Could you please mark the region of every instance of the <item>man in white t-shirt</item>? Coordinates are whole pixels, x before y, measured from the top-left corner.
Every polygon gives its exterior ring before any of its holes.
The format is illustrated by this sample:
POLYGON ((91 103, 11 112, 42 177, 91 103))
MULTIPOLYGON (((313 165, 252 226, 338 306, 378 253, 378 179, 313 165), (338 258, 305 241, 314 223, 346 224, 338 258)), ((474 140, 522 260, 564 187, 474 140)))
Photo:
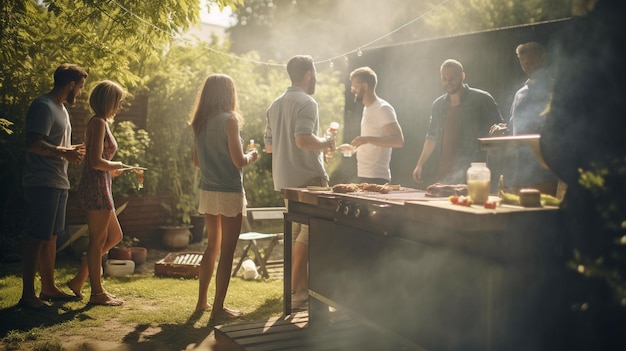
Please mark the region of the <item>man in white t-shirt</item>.
POLYGON ((351 91, 355 96, 355 101, 362 101, 364 108, 362 116, 360 136, 353 139, 350 144, 356 151, 358 180, 362 183, 384 184, 391 182, 391 174, 389 165, 391 160, 392 148, 399 148, 404 146, 404 138, 393 107, 386 101, 378 97, 376 93, 377 77, 376 73, 369 67, 361 67, 356 69, 350 74, 351 84, 351 91))

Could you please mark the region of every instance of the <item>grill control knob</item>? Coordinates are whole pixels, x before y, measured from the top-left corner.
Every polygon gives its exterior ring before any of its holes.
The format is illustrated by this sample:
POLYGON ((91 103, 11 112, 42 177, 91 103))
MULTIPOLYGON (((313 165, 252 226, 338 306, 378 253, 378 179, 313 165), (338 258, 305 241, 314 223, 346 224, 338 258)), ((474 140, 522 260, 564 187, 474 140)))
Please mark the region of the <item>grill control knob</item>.
POLYGON ((350 206, 349 204, 345 204, 343 208, 343 214, 347 216, 349 215, 350 211, 350 206))
POLYGON ((374 220, 378 221, 382 223, 386 223, 384 222, 389 219, 388 217, 389 213, 390 205, 386 204, 372 204, 372 209, 370 213, 369 212, 369 217, 374 220))
POLYGON ((359 218, 362 212, 361 207, 359 205, 355 205, 354 211, 353 213, 355 218, 359 218))

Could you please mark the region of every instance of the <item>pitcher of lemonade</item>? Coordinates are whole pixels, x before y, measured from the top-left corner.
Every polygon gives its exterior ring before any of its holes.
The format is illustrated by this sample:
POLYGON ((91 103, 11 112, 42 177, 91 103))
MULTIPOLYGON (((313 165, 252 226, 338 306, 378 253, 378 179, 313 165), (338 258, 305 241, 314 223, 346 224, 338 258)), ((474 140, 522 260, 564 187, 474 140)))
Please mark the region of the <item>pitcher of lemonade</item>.
POLYGON ((471 163, 471 167, 467 170, 467 182, 468 194, 473 203, 481 205, 488 200, 489 194, 491 174, 489 169, 486 165, 486 163, 471 163))

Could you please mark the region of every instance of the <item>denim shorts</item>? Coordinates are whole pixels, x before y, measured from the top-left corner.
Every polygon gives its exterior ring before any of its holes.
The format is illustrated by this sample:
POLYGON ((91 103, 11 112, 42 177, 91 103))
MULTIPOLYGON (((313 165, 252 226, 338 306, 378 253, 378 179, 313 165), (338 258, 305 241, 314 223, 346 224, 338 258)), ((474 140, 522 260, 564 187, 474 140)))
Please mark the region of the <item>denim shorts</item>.
POLYGON ((50 240, 53 235, 58 235, 63 232, 65 225, 66 208, 68 196, 68 190, 48 187, 24 187, 24 196, 28 206, 26 230, 28 237, 41 240, 50 240))

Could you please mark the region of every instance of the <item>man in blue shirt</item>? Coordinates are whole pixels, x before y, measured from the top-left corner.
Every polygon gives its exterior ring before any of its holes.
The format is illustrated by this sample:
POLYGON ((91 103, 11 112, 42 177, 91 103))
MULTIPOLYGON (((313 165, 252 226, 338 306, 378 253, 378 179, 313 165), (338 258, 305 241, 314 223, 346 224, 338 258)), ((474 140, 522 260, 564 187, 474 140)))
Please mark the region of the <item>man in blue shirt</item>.
MULTIPOLYGON (((511 108, 511 117, 509 123, 509 128, 513 135, 540 134, 545 117, 544 112, 549 105, 552 91, 553 81, 547 66, 547 58, 545 50, 542 45, 536 42, 530 42, 519 45, 516 49, 516 53, 522 68, 528 78, 523 87, 517 91, 511 108)), ((540 164, 533 152, 530 148, 520 148, 515 156, 515 165, 512 176, 514 188, 534 187, 547 194, 556 194, 557 178, 550 170, 540 164)))
MULTIPOLYGON (((279 191, 284 188, 314 186, 328 186, 328 176, 324 166, 324 158, 323 151, 327 149, 334 150, 335 146, 333 140, 328 140, 317 135, 319 130, 319 120, 317 103, 312 96, 315 92, 316 82, 316 72, 312 57, 303 55, 291 57, 287 65, 287 70, 292 84, 283 94, 273 101, 267 112, 267 123, 264 138, 265 148, 268 153, 272 153, 272 172, 275 190, 279 191)), ((308 301, 308 279, 307 275, 309 226, 294 223, 292 233, 295 240, 293 244, 292 291, 292 301, 294 309, 303 308, 308 301)))
POLYGON ((57 287, 54 281, 54 270, 56 255, 56 244, 58 236, 64 229, 66 204, 70 185, 67 173, 68 163, 81 163, 85 151, 83 145, 71 145, 71 126, 69 116, 64 103, 72 105, 80 94, 87 77, 85 70, 74 64, 61 64, 54 73, 54 87, 52 91, 36 98, 32 103, 27 113, 25 130, 27 151, 23 179, 24 196, 28 207, 27 238, 22 250, 23 272, 23 291, 18 306, 28 309, 37 309, 47 307, 46 300, 76 300, 80 298, 65 293, 57 287), (35 295, 34 282, 38 266, 41 277, 42 288, 39 298, 35 295))

